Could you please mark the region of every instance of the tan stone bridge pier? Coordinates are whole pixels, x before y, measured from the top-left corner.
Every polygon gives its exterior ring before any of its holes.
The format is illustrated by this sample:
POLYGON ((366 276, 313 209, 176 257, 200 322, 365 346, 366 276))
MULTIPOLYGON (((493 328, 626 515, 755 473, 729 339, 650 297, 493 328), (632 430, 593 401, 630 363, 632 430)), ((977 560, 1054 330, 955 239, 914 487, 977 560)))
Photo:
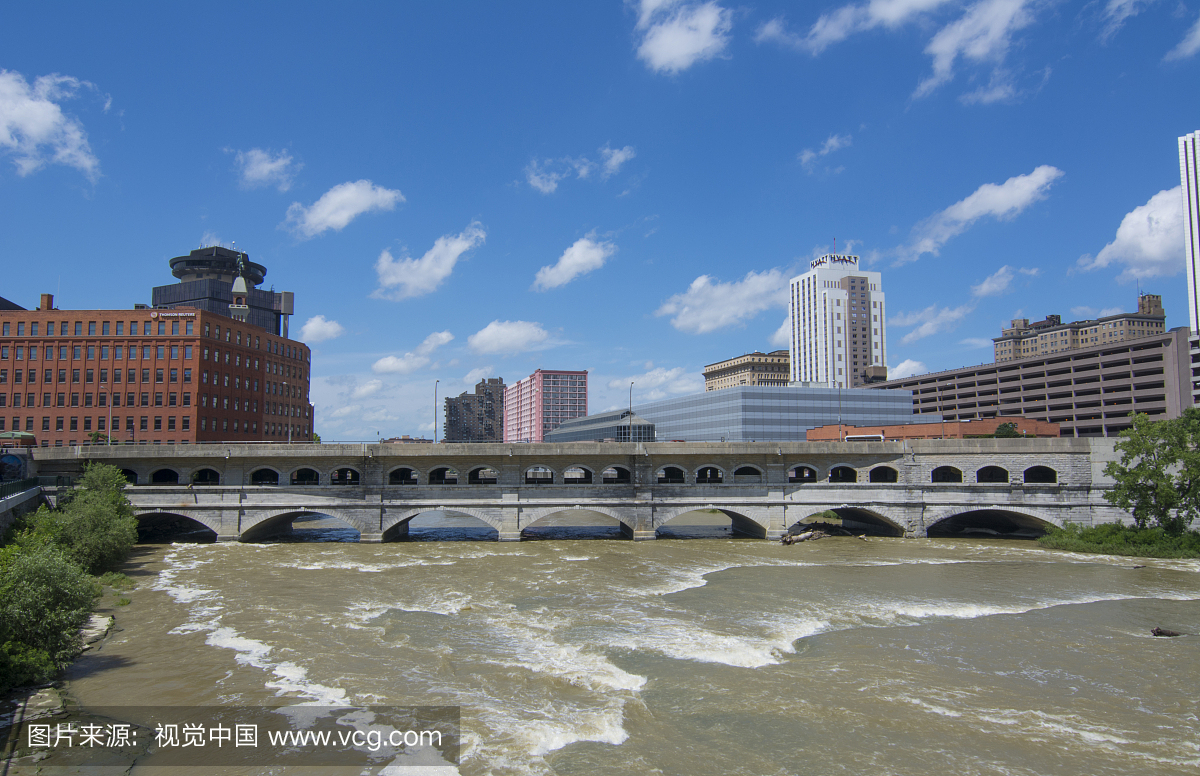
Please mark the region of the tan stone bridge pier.
POLYGON ((1113 485, 1102 476, 1103 463, 1113 458, 1112 439, 941 439, 905 442, 773 443, 368 444, 266 444, 138 445, 38 448, 32 451, 38 475, 78 475, 87 461, 102 461, 127 471, 129 495, 140 519, 187 518, 210 528, 221 541, 251 541, 288 530, 293 519, 310 514, 332 515, 357 529, 365 543, 403 539, 412 517, 435 510, 470 515, 496 528, 501 541, 519 540, 523 530, 552 515, 571 510, 588 510, 613 517, 631 539, 654 539, 658 528, 691 511, 716 509, 730 517, 734 532, 769 539, 778 538, 792 525, 817 512, 833 509, 848 527, 890 536, 923 536, 941 521, 991 518, 1026 527, 1127 520, 1128 516, 1106 504, 1102 493, 1113 485))

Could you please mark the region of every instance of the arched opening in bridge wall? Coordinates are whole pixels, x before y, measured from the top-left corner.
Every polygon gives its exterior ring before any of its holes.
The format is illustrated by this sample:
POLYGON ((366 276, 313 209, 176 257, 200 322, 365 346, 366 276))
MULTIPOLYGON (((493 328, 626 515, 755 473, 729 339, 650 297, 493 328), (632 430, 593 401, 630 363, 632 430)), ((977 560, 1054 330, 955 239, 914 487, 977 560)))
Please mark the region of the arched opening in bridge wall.
POLYGON ((1038 465, 1026 469, 1023 474, 1023 479, 1026 484, 1052 484, 1057 482, 1057 472, 1053 468, 1038 465))
POLYGON ((806 466, 796 466, 788 471, 788 479, 789 483, 797 484, 806 483, 813 483, 817 482, 817 471, 814 467, 806 466))
POLYGON ((697 470, 696 475, 696 484, 722 484, 724 480, 724 474, 720 468, 710 466, 706 466, 697 470))
POLYGON ((615 516, 597 511, 582 509, 567 508, 554 511, 541 515, 527 524, 522 521, 521 540, 575 540, 594 539, 605 540, 624 539, 621 521, 615 516))
POLYGON ((660 469, 656 472, 656 476, 658 484, 681 484, 685 483, 685 474, 683 469, 673 466, 668 466, 660 469))
POLYGON ((286 512, 272 516, 243 531, 240 537, 241 542, 258 543, 274 542, 285 543, 354 542, 360 541, 360 531, 346 521, 333 515, 305 510, 286 512))
POLYGON ((192 473, 191 478, 191 483, 195 486, 214 486, 220 484, 220 476, 218 472, 210 468, 203 468, 192 473))
POLYGON ((858 478, 857 471, 851 467, 843 466, 836 466, 830 470, 829 477, 829 482, 834 483, 856 483, 858 478))
POLYGON ((492 485, 497 484, 499 476, 499 472, 489 467, 478 467, 469 471, 468 478, 468 484, 473 485, 492 485))
POLYGON ((940 466, 932 470, 931 475, 931 481, 934 483, 963 483, 963 474, 961 470, 951 466, 940 466))
POLYGON ((619 466, 609 466, 602 473, 602 484, 631 484, 632 480, 629 469, 619 466))
POLYGON ((133 485, 138 484, 138 475, 135 471, 128 469, 122 469, 121 472, 128 484, 133 485))
POLYGON ((150 544, 173 543, 211 543, 216 541, 217 536, 216 532, 201 522, 183 515, 161 512, 137 515, 138 542, 150 544))
POLYGON ((330 485, 360 485, 360 475, 358 471, 352 468, 344 467, 335 470, 330 477, 330 485))
POLYGON ((277 486, 279 483, 279 472, 268 468, 261 468, 252 472, 251 477, 250 484, 257 486, 277 486))
POLYGON ((846 506, 835 508, 831 511, 835 513, 841 521, 842 527, 856 535, 862 534, 895 537, 902 537, 905 533, 904 527, 896 524, 882 515, 867 508, 846 506))
POLYGON ((179 474, 174 469, 164 469, 155 470, 151 475, 150 484, 155 485, 174 485, 179 483, 179 474))
POLYGON ((432 470, 429 476, 429 485, 454 485, 458 484, 458 470, 447 467, 440 467, 432 470))
POLYGON ((413 469, 405 467, 400 467, 389 472, 388 479, 388 484, 402 486, 419 484, 417 474, 413 469))
POLYGON ((1001 467, 995 466, 987 466, 978 470, 976 474, 976 479, 977 483, 992 484, 1008 483, 1009 479, 1009 474, 1007 470, 1001 467))
POLYGON ((382 538, 383 542, 406 541, 424 542, 439 541, 487 541, 496 542, 499 538, 498 530, 486 521, 470 514, 454 510, 428 510, 411 515, 391 526, 384 531, 382 538))
POLYGON ((566 469, 563 474, 563 483, 569 485, 589 485, 593 483, 593 474, 591 470, 585 467, 578 466, 574 466, 566 469))
POLYGON ((869 475, 869 481, 872 483, 898 483, 898 473, 896 469, 889 466, 879 466, 870 470, 869 475))
POLYGON ((290 478, 290 484, 294 486, 315 486, 320 484, 320 476, 318 472, 310 468, 301 468, 291 473, 290 478))
POLYGON ((1013 511, 985 509, 968 511, 947 517, 928 526, 927 535, 931 538, 946 538, 951 537, 1027 539, 1034 539, 1044 534, 1052 524, 1034 516, 1013 511))
POLYGON ((526 470, 524 474, 524 483, 528 485, 549 485, 554 484, 555 478, 554 471, 548 467, 540 466, 534 466, 526 470))
POLYGON ((746 515, 730 509, 714 508, 712 509, 699 509, 683 512, 657 524, 656 529, 656 539, 700 539, 765 538, 765 529, 759 523, 746 515))
POLYGON ((734 469, 733 480, 735 484, 750 484, 761 483, 765 480, 762 471, 755 467, 751 466, 742 466, 734 469))

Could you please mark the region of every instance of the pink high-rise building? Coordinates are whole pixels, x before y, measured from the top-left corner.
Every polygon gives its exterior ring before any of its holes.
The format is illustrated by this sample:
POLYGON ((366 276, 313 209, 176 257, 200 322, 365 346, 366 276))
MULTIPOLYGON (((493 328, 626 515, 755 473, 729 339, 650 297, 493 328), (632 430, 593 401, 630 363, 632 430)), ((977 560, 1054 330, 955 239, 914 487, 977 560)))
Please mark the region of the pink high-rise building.
POLYGON ((538 369, 530 376, 506 387, 504 393, 504 442, 542 442, 546 433, 568 420, 588 415, 587 371, 566 371, 538 369))

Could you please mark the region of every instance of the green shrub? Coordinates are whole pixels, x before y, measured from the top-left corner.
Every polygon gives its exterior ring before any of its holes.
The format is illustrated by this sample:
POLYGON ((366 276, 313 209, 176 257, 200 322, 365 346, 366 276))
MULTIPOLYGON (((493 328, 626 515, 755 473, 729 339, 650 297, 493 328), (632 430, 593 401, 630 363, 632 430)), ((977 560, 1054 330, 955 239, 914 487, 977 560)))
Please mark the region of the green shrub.
POLYGON ((1086 528, 1075 524, 1068 524, 1064 529, 1052 528, 1043 536, 1038 539, 1039 544, 1048 548, 1068 551, 1126 556, 1162 558, 1200 558, 1200 533, 1189 531, 1181 533, 1170 533, 1162 527, 1142 528, 1114 523, 1108 523, 1086 528))
POLYGON ((10 546, 0 550, 0 653, 0 684, 11 686, 45 679, 77 653, 80 645, 78 630, 89 617, 94 597, 100 593, 99 586, 81 568, 53 546, 28 547, 10 546))

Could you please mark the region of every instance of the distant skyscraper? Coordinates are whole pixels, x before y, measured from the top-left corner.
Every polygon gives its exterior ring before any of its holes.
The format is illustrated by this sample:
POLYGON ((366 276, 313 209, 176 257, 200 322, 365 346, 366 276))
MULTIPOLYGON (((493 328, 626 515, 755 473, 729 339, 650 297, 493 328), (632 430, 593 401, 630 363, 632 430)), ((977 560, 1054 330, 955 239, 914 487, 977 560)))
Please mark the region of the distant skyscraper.
POLYGON ((1184 222, 1185 256, 1187 272, 1190 325, 1193 334, 1200 333, 1200 292, 1197 285, 1200 281, 1200 200, 1200 130, 1178 138, 1179 149, 1184 222))
POLYGON ((587 415, 587 371, 563 371, 538 369, 532 375, 505 388, 504 393, 504 442, 543 442, 546 433, 556 428, 564 421, 587 415))
POLYGON ((474 393, 463 393, 457 398, 447 397, 445 401, 445 430, 443 442, 499 442, 503 440, 503 396, 505 388, 503 378, 485 378, 475 385, 474 393))
POLYGON ((886 379, 886 345, 884 303, 880 273, 858 270, 858 255, 827 254, 810 262, 810 271, 793 279, 790 285, 790 362, 791 380, 850 388, 886 379))

